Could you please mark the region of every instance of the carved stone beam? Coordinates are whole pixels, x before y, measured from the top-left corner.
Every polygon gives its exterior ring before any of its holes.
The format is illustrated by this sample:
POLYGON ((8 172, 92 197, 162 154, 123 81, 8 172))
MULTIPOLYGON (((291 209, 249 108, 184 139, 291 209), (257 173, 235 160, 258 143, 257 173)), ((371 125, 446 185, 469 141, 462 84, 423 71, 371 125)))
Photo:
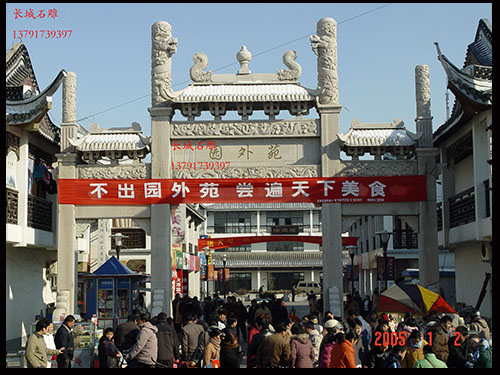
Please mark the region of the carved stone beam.
POLYGON ((302 118, 302 115, 307 115, 309 112, 309 108, 306 102, 292 102, 291 104, 290 102, 290 107, 289 111, 291 114, 296 116, 296 118, 302 118))
POLYGON ((209 108, 210 112, 214 117, 215 120, 221 120, 222 118, 226 113, 226 103, 209 103, 209 108))
POLYGON ((250 114, 251 116, 253 112, 253 103, 248 103, 244 102, 242 103, 237 103, 237 107, 238 113, 242 118, 242 120, 248 120, 250 114))
POLYGON ((271 102, 267 102, 269 103, 264 103, 264 113, 268 116, 270 120, 274 120, 276 115, 278 115, 280 111, 280 107, 279 104, 271 102))
POLYGON ((201 112, 199 107, 199 103, 183 103, 181 106, 181 112, 183 116, 187 117, 189 121, 194 121, 195 117, 200 116, 201 112))

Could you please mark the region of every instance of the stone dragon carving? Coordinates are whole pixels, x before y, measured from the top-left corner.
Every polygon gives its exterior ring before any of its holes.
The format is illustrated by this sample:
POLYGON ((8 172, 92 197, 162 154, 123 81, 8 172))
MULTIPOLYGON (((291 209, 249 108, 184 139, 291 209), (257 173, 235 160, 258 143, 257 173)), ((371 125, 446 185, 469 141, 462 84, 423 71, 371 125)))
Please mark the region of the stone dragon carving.
POLYGON ((193 57, 194 64, 190 70, 190 76, 193 82, 206 82, 211 80, 212 72, 210 71, 204 72, 204 70, 208 65, 208 58, 206 54, 202 52, 196 52, 193 57))
POLYGON ((292 50, 287 50, 283 55, 283 62, 289 69, 285 70, 279 69, 277 74, 279 80, 296 80, 300 77, 302 73, 302 69, 300 65, 295 61, 296 57, 296 52, 292 50))
POLYGON ((151 73, 152 79, 152 104, 153 106, 158 104, 173 97, 173 93, 171 89, 171 58, 177 50, 177 38, 172 37, 172 29, 169 23, 164 21, 157 21, 152 26, 152 69, 151 73))
POLYGON ((310 41, 313 52, 318 56, 317 60, 318 80, 318 86, 322 91, 318 99, 320 104, 338 104, 339 100, 338 87, 337 56, 337 45, 336 36, 337 24, 335 20, 331 18, 321 18, 317 24, 317 35, 310 35, 310 41))

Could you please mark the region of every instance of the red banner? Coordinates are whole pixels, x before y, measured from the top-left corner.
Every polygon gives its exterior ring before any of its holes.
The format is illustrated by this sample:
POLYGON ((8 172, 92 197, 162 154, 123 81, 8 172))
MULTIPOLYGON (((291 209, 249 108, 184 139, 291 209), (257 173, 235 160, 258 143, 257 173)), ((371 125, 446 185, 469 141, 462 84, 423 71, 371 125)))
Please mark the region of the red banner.
POLYGON ((130 180, 108 179, 58 179, 58 195, 60 204, 89 205, 139 205, 193 203, 263 203, 273 202, 278 203, 311 202, 316 204, 327 203, 376 203, 421 201, 426 200, 426 180, 424 175, 405 176, 306 178, 270 178, 238 179, 170 179, 130 180))
MULTIPOLYGON (((220 249, 230 247, 263 242, 286 241, 306 242, 311 243, 322 244, 322 236, 306 236, 296 235, 286 236, 277 235, 273 236, 250 236, 230 237, 218 238, 198 239, 198 248, 201 249, 208 247, 212 249, 220 249)), ((358 237, 342 237, 342 246, 357 246, 358 237)))

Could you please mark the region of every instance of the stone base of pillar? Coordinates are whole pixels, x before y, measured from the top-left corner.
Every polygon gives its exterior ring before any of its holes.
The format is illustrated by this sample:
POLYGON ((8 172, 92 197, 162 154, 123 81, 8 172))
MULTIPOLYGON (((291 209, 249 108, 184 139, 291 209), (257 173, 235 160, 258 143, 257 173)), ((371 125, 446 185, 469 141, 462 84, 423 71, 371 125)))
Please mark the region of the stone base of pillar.
POLYGON ((152 302, 151 317, 153 317, 157 316, 160 312, 164 312, 168 314, 167 310, 165 307, 165 289, 154 289, 152 297, 152 302))
POLYGON ((56 299, 56 307, 52 314, 52 320, 57 322, 59 321, 63 321, 64 319, 68 314, 68 303, 70 296, 70 291, 68 290, 62 290, 58 292, 56 299))

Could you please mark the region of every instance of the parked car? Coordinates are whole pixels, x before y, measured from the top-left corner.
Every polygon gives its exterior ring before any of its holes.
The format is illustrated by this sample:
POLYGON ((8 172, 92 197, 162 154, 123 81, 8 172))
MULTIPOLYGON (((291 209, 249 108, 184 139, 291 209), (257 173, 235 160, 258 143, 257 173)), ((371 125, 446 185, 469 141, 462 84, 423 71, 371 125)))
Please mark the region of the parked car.
POLYGON ((300 293, 303 292, 308 293, 312 290, 314 294, 321 294, 321 286, 318 282, 310 281, 299 281, 296 288, 296 293, 300 293))

